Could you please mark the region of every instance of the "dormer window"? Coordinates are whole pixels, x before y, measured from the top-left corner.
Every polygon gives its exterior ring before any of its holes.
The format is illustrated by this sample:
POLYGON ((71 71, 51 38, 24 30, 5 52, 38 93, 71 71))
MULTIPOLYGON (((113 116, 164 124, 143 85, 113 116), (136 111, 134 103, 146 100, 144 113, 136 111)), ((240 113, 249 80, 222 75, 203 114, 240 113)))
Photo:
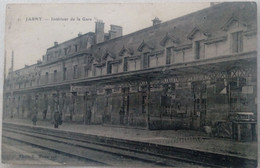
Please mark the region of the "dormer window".
POLYGON ((166 48, 166 64, 171 64, 172 48, 171 47, 167 47, 169 48, 166 48))
POLYGON ((54 82, 57 82, 57 70, 54 70, 54 82))
POLYGON ((57 58, 58 56, 58 51, 55 51, 55 56, 53 57, 57 58))
POLYGON ((49 75, 47 71, 45 74, 45 80, 47 84, 49 79, 49 78, 48 74, 49 75))
POLYGON ((77 44, 73 45, 75 46, 75 52, 78 52, 78 45, 77 44))
POLYGON ((89 68, 90 67, 86 66, 84 68, 85 73, 85 77, 88 77, 89 72, 89 68))
POLYGON ((73 72, 73 77, 75 80, 78 76, 78 66, 76 65, 74 65, 73 72))
POLYGON ((63 80, 66 80, 67 74, 67 68, 64 67, 63 70, 63 80))
POLYGON ((195 59, 200 59, 200 43, 201 42, 197 41, 195 43, 195 59))
POLYGON ((112 72, 112 65, 109 61, 107 64, 107 74, 111 74, 112 72))
POLYGON ((195 41, 194 46, 195 44, 194 48, 195 46, 195 59, 199 59, 204 58, 205 52, 205 45, 203 41, 195 41))
POLYGON ((124 65, 123 66, 124 72, 128 71, 128 62, 127 58, 124 58, 124 65))
POLYGON ((243 50, 243 35, 241 30, 240 32, 236 32, 231 34, 232 36, 232 53, 242 52, 243 50))
POLYGON ((64 48, 64 55, 67 55, 68 49, 69 48, 64 48))
POLYGON ((146 69, 144 68, 149 68, 149 61, 150 63, 149 59, 149 55, 148 54, 150 53, 144 53, 143 56, 143 68, 146 69))

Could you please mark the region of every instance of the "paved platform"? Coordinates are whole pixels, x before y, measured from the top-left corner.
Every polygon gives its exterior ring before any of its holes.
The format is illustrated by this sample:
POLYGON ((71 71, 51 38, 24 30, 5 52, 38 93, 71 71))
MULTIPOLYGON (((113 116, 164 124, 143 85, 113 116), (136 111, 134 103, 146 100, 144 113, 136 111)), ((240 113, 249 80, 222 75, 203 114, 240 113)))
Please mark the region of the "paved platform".
MULTIPOLYGON (((94 135, 123 139, 151 143, 182 148, 200 151, 216 153, 226 155, 237 156, 245 158, 257 160, 257 142, 240 142, 229 139, 210 137, 203 132, 188 130, 147 130, 127 128, 122 127, 95 125, 84 125, 72 123, 63 123, 58 129, 62 130, 94 135)), ((30 120, 16 119, 5 119, 4 122, 9 122, 19 124, 28 125, 32 125, 32 122, 30 120)), ((50 121, 38 121, 36 127, 43 127, 55 129, 53 125, 50 121)))

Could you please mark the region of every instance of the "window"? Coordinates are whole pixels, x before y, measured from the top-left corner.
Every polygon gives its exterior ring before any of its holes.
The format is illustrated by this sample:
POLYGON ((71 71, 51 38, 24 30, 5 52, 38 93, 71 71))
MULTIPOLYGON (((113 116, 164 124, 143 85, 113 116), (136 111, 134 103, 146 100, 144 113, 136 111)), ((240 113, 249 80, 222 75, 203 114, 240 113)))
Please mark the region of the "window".
POLYGON ((47 71, 45 74, 45 82, 48 83, 49 78, 48 74, 49 75, 47 71))
POLYGON ((237 33, 232 33, 232 52, 234 53, 238 52, 242 52, 243 50, 243 39, 242 32, 235 32, 237 33))
POLYGON ((88 77, 89 68, 86 66, 84 67, 85 73, 85 77, 88 77))
POLYGON ((57 80, 57 70, 54 70, 54 82, 58 81, 57 80))
POLYGON ((107 65, 107 74, 111 74, 112 72, 112 64, 108 62, 107 65))
POLYGON ((195 59, 200 59, 200 43, 201 42, 197 41, 195 43, 195 59))
POLYGON ((134 59, 134 70, 137 70, 137 59, 134 59))
POLYGON ((37 86, 38 86, 40 81, 40 77, 41 77, 39 73, 37 80, 37 86))
POLYGON ((78 76, 77 77, 78 73, 78 66, 76 65, 74 65, 73 72, 73 77, 75 80, 78 76))
POLYGON ((96 76, 96 66, 94 66, 93 71, 93 76, 96 76))
POLYGON ((66 80, 67 76, 67 68, 63 68, 63 80, 66 80))
POLYGON ((55 53, 54 57, 57 58, 58 56, 58 51, 55 51, 55 53))
POLYGON ((143 58, 143 68, 149 68, 149 58, 148 53, 144 53, 143 58))
MULTIPOLYGON (((196 59, 200 59, 205 57, 205 46, 204 41, 195 41, 194 45, 195 51, 195 57, 194 58, 196 59)), ((183 53, 183 61, 184 59, 184 51, 183 53)))
POLYGON ((100 75, 104 74, 103 73, 103 66, 101 66, 100 69, 100 75))
POLYGON ((64 49, 64 55, 67 55, 67 50, 69 49, 65 48, 64 49))
POLYGON ((166 51, 166 64, 171 64, 171 58, 172 52, 172 48, 167 48, 166 51))
POLYGON ((124 71, 126 72, 128 69, 128 65, 127 67, 128 61, 127 63, 127 58, 124 58, 124 71))
POLYGON ((76 43, 75 48, 75 52, 79 51, 78 50, 78 45, 76 43))

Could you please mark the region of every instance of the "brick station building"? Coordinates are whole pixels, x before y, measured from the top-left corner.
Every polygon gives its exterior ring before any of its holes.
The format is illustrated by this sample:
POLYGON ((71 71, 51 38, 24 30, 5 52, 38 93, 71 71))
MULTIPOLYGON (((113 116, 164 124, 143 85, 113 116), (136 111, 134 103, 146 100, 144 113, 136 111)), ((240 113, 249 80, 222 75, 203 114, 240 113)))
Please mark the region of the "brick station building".
POLYGON ((220 120, 227 121, 233 112, 253 112, 256 119, 256 91, 257 81, 256 77, 257 41, 256 4, 249 2, 226 2, 169 21, 163 22, 155 18, 152 26, 127 35, 122 36, 122 26, 111 25, 109 33, 104 33, 104 25, 103 21, 97 21, 95 32, 90 32, 59 44, 55 42, 54 46, 48 48, 41 61, 18 70, 10 70, 5 81, 4 92, 4 118, 31 118, 33 114, 37 113, 39 119, 52 120, 54 111, 60 111, 64 122, 75 122, 84 123, 87 108, 91 107, 91 124, 122 125, 129 127, 140 127, 152 129, 175 129, 179 128, 198 129, 206 125, 211 125, 220 120), (124 114, 119 114, 120 108, 124 108, 124 114), (120 123, 120 116, 124 119, 120 123))

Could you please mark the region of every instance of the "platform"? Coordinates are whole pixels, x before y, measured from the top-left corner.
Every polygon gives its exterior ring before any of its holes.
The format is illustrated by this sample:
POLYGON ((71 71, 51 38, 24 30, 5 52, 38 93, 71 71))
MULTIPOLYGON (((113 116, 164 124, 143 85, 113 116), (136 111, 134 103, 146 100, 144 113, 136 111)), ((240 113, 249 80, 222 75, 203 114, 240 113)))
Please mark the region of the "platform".
MULTIPOLYGON (((127 128, 122 127, 95 125, 84 125, 72 123, 64 123, 57 129, 59 130, 76 132, 86 134, 101 136, 110 137, 120 139, 130 140, 144 142, 169 146, 182 148, 212 153, 215 153, 223 155, 236 156, 251 159, 257 160, 257 142, 240 142, 229 139, 221 138, 211 137, 206 134, 202 132, 189 130, 147 130, 127 128)), ((11 123, 9 122, 24 125, 31 125, 32 127, 32 122, 30 120, 16 119, 5 119, 4 122, 11 123)), ((50 121, 38 121, 36 127, 44 127, 48 128, 55 129, 53 125, 50 121)))

